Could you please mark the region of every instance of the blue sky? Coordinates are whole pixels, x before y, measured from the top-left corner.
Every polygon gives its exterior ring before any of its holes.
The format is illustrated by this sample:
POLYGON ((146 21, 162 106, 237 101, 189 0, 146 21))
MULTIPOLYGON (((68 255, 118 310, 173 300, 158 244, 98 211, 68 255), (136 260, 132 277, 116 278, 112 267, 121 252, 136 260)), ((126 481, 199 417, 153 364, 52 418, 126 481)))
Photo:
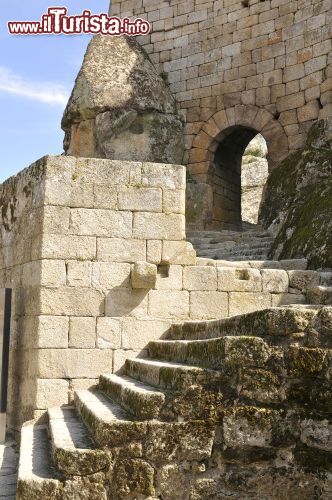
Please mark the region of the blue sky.
POLYGON ((36 0, 25 2, 21 0, 1 0, 0 29, 0 139, 1 149, 0 172, 0 182, 21 170, 45 154, 62 154, 63 133, 60 125, 62 114, 76 78, 90 37, 86 36, 12 36, 7 33, 7 21, 24 20, 39 20, 42 14, 46 12, 49 6, 66 6, 71 14, 78 15, 85 9, 90 9, 93 13, 108 12, 109 0, 59 0, 55 2, 36 0))

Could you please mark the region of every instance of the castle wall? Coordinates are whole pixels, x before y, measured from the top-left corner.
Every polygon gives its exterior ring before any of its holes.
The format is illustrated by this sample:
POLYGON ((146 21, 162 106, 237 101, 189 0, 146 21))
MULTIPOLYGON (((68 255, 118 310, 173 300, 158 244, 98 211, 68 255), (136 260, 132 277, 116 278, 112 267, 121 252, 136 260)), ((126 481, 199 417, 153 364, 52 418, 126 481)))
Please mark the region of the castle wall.
POLYGON ((69 402, 74 389, 92 387, 100 373, 118 371, 127 357, 142 355, 149 341, 161 338, 173 322, 220 318, 286 303, 305 302, 305 287, 319 283, 319 274, 313 271, 288 271, 281 269, 233 268, 218 267, 217 261, 196 260, 194 249, 185 239, 185 167, 181 166, 92 159, 57 156, 44 158, 0 186, 0 196, 2 208, 0 276, 1 286, 13 287, 14 297, 11 356, 9 423, 16 427, 25 420, 44 415, 47 408, 69 402))
POLYGON ((331 116, 332 110, 331 87, 332 83, 331 48, 331 4, 329 0, 209 0, 129 0, 123 1, 113 0, 111 10, 114 15, 145 18, 152 23, 152 33, 139 39, 160 72, 166 76, 186 125, 185 130, 186 143, 183 162, 196 180, 211 187, 213 195, 210 213, 202 223, 203 227, 226 227, 233 222, 231 193, 226 182, 218 177, 218 166, 215 162, 215 152, 230 131, 241 127, 261 133, 267 141, 269 166, 270 170, 291 151, 303 147, 309 128, 316 119, 331 116), (220 199, 226 200, 220 209, 220 199))

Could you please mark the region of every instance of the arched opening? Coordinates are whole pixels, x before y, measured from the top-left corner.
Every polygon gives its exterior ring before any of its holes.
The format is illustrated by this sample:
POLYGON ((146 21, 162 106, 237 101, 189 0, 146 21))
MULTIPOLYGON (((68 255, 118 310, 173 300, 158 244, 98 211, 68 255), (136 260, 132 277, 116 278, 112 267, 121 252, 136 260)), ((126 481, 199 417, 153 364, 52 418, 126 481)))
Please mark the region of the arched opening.
POLYGON ((214 228, 241 230, 244 222, 252 224, 257 224, 260 200, 267 177, 266 144, 264 140, 257 130, 242 126, 233 126, 222 132, 222 136, 217 139, 219 144, 216 150, 210 174, 210 180, 213 191, 213 224, 214 228))

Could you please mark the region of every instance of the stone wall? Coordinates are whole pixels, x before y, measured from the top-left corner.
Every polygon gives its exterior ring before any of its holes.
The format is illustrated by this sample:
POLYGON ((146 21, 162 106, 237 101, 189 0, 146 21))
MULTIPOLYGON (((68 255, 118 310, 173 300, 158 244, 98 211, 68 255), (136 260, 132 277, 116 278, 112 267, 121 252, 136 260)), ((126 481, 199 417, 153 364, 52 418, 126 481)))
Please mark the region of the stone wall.
MULTIPOLYGON (((181 113, 186 123, 184 163, 198 182, 211 185, 213 192, 213 202, 202 224, 209 228, 222 227, 236 221, 229 212, 227 204, 220 207, 221 200, 228 199, 229 187, 225 179, 219 177, 219 170, 215 160, 215 153, 230 131, 239 131, 239 127, 261 133, 267 141, 270 170, 290 152, 303 146, 308 130, 315 119, 328 117, 332 113, 331 86, 331 5, 329 0, 209 0, 125 0, 113 0, 111 10, 114 15, 143 17, 152 23, 152 33, 139 39, 159 72, 166 76, 181 113)), ((246 147, 252 137, 239 147, 246 147)))
POLYGON ((185 241, 185 166, 77 158, 66 156, 44 158, 0 186, 2 211, 1 240, 1 286, 12 287, 14 292, 13 329, 11 352, 10 425, 15 426, 32 417, 42 416, 47 408, 66 403, 75 389, 92 387, 100 373, 118 371, 126 358, 144 354, 148 342, 162 337, 174 321, 221 318, 285 303, 304 302, 306 287, 319 284, 319 274, 314 271, 293 271, 249 268, 243 269, 218 267, 218 262, 197 260, 191 244, 185 241))

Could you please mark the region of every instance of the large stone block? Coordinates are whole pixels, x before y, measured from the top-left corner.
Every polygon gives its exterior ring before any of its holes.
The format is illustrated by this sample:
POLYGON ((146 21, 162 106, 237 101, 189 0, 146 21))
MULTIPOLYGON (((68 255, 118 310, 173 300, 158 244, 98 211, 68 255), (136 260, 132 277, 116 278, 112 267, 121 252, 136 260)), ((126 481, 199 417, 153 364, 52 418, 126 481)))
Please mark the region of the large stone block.
POLYGON ((150 289, 155 287, 157 278, 157 265, 149 263, 145 261, 139 261, 134 263, 131 276, 131 284, 133 289, 150 289))
POLYGON ((300 304, 306 304, 306 299, 305 295, 300 294, 288 293, 283 293, 273 294, 272 292, 272 307, 281 306, 281 305, 300 304))
POLYGON ((283 270, 267 269, 261 269, 262 281, 262 291, 265 292, 283 293, 288 292, 288 287, 289 283, 288 276, 287 272, 283 270))
MULTIPOLYGON (((93 207, 96 208, 114 210, 117 208, 118 196, 118 192, 116 186, 111 185, 107 184, 94 184, 93 187, 94 188, 93 193, 93 207)), ((84 207, 84 205, 80 205, 80 207, 84 207)))
POLYGON ((180 214, 185 215, 185 209, 186 199, 185 190, 175 190, 163 189, 163 212, 167 214, 180 214))
POLYGON ((58 315, 81 316, 98 316, 103 314, 104 310, 104 298, 101 292, 97 290, 88 288, 60 287, 56 289, 48 289, 44 288, 40 290, 40 305, 36 305, 37 309, 40 309, 40 313, 46 315, 58 315))
POLYGON ((183 266, 172 265, 168 266, 160 266, 158 270, 157 279, 155 288, 158 290, 182 290, 183 286, 183 266))
POLYGON ((186 171, 185 167, 178 165, 167 164, 167 165, 151 163, 143 163, 142 170, 142 185, 146 187, 154 187, 166 189, 185 189, 186 183, 186 171))
POLYGON ((246 268, 240 269, 235 269, 219 267, 217 268, 218 276, 218 291, 229 291, 240 292, 244 291, 257 292, 261 291, 262 287, 261 282, 261 275, 259 269, 250 269, 246 268))
POLYGON ((93 260, 96 256, 96 239, 95 237, 67 235, 44 235, 42 239, 42 244, 40 249, 38 249, 38 254, 35 258, 50 259, 72 259, 93 260))
POLYGON ((130 286, 130 281, 131 265, 128 263, 95 262, 94 262, 92 265, 92 283, 96 288, 100 288, 104 290, 108 290, 115 287, 124 287, 126 288, 130 286))
POLYGON ((146 316, 148 304, 148 294, 147 290, 118 289, 113 289, 108 293, 106 300, 106 316, 117 317, 130 316, 139 317, 146 316))
POLYGON ((97 209, 71 209, 71 217, 70 232, 76 235, 105 236, 117 238, 130 238, 132 235, 132 213, 128 211, 117 211, 97 209))
POLYGON ((184 268, 183 273, 183 285, 184 289, 189 290, 199 290, 203 291, 212 290, 217 290, 217 272, 216 268, 209 266, 189 266, 184 268))
POLYGON ((189 319, 189 293, 186 291, 180 291, 154 290, 149 293, 149 313, 151 316, 163 318, 185 319, 189 319))
POLYGON ((100 349, 121 349, 121 337, 122 325, 121 320, 107 317, 101 317, 97 319, 97 347, 100 349))
POLYGON ((310 288, 316 286, 320 285, 320 276, 318 272, 309 270, 295 270, 291 271, 288 271, 289 279, 289 287, 295 289, 301 291, 299 292, 304 292, 310 288))
POLYGON ((135 213, 133 221, 133 234, 134 238, 147 239, 183 240, 185 237, 185 218, 183 215, 175 214, 170 215, 164 214, 151 213, 145 212, 147 213, 135 213))
POLYGON ((164 241, 162 251, 162 262, 168 264, 196 265, 196 253, 191 243, 184 241, 164 241))
POLYGON ((66 265, 65 261, 59 260, 39 260, 25 263, 22 268, 22 286, 45 286, 54 287, 66 285, 66 265))
POLYGON ((138 211, 153 212, 162 212, 162 190, 153 188, 142 188, 138 187, 136 188, 129 188, 125 190, 119 191, 118 196, 119 209, 122 210, 138 211))
POLYGON ((44 206, 40 215, 42 218, 42 232, 45 234, 68 234, 70 222, 70 208, 61 206, 44 206))
POLYGON ((271 307, 271 293, 266 293, 234 292, 229 293, 229 314, 230 316, 243 314, 271 307))
POLYGON ((114 262, 124 262, 133 263, 137 261, 146 260, 146 241, 139 239, 122 239, 102 238, 97 239, 97 256, 98 260, 114 262))
POLYGON ((69 325, 69 348, 95 348, 96 344, 96 318, 90 317, 71 317, 69 325))
POLYGON ((228 295, 226 292, 210 291, 194 291, 190 293, 190 315, 191 319, 198 320, 208 320, 215 319, 224 318, 228 316, 228 295))
POLYGON ((51 407, 59 406, 64 404, 68 404, 69 381, 61 379, 37 379, 36 402, 36 408, 41 409, 47 409, 51 407))
POLYGON ((309 303, 314 304, 332 305, 332 287, 330 286, 315 286, 308 289, 307 296, 309 303))
POLYGON ((68 348, 68 342, 69 318, 64 316, 39 316, 37 319, 37 327, 36 332, 37 336, 36 343, 35 347, 44 348, 68 348))
POLYGON ((150 319, 144 320, 138 320, 130 318, 126 318, 123 323, 122 340, 122 347, 125 349, 144 349, 150 341, 161 339, 163 337, 170 327, 171 323, 170 321, 150 319))
POLYGON ((112 350, 84 349, 44 349, 39 351, 38 356, 38 377, 43 378, 97 378, 100 374, 104 372, 108 373, 112 372, 112 350))
POLYGON ((259 409, 252 407, 243 407, 235 410, 233 414, 228 415, 224 417, 222 426, 224 443, 227 447, 234 448, 245 446, 267 447, 271 444, 273 436, 274 424, 276 418, 274 410, 266 409, 259 409))
POLYGON ((162 241, 160 240, 148 240, 147 243, 147 261, 157 265, 161 263, 162 257, 162 241))
POLYGON ((91 285, 92 267, 92 263, 88 261, 83 262, 77 261, 69 261, 67 264, 67 282, 69 286, 82 287, 88 287, 91 285))

